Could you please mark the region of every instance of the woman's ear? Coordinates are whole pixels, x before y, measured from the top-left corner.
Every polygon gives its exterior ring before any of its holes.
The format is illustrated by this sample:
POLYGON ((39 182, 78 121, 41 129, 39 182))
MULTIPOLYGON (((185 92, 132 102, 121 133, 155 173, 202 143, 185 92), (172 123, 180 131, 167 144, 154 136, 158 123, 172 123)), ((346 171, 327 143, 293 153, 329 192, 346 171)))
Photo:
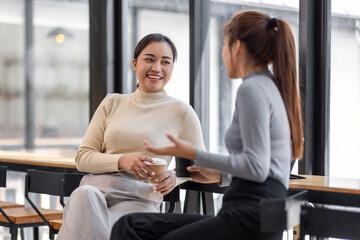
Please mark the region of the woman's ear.
POLYGON ((242 54, 243 48, 243 44, 240 40, 236 40, 233 44, 233 51, 235 54, 236 55, 240 54, 241 52, 242 54))
POLYGON ((136 72, 136 61, 134 58, 132 61, 133 71, 136 72))

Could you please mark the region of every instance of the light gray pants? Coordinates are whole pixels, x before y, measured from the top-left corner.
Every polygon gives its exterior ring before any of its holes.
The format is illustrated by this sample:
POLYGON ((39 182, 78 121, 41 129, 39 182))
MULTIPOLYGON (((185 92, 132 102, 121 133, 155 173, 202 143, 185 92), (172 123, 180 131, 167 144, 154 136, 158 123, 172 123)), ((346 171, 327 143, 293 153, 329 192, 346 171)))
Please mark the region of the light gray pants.
POLYGON ((137 212, 159 212, 162 200, 162 196, 156 192, 146 183, 141 182, 132 175, 125 172, 118 172, 120 173, 95 175, 90 174, 83 177, 79 186, 71 195, 64 209, 63 223, 56 240, 107 240, 110 238, 111 228, 120 217, 128 213, 137 212))

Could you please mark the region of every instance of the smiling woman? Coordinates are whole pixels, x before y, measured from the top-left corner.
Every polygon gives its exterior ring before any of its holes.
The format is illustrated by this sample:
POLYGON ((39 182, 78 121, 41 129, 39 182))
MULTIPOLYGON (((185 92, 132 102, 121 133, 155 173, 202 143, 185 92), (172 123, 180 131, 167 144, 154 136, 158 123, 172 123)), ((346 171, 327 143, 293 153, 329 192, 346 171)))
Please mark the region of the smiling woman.
POLYGON ((175 47, 171 40, 161 34, 151 34, 144 37, 136 47, 133 62, 133 67, 139 81, 139 88, 132 94, 108 94, 98 107, 92 119, 76 156, 76 163, 78 171, 92 173, 84 176, 79 187, 72 194, 64 211, 64 223, 59 231, 58 240, 65 239, 109 239, 111 228, 115 221, 125 214, 132 212, 158 212, 164 195, 168 194, 176 186, 176 177, 172 171, 166 171, 158 178, 145 162, 153 162, 152 158, 160 158, 166 161, 166 165, 168 166, 172 156, 159 156, 147 151, 142 143, 145 140, 157 146, 166 146, 170 141, 165 137, 166 133, 185 139, 198 148, 204 149, 200 123, 194 110, 188 105, 181 101, 171 97, 163 89, 171 78, 176 52, 175 47), (153 181, 157 182, 156 186, 149 185, 146 181, 153 181))

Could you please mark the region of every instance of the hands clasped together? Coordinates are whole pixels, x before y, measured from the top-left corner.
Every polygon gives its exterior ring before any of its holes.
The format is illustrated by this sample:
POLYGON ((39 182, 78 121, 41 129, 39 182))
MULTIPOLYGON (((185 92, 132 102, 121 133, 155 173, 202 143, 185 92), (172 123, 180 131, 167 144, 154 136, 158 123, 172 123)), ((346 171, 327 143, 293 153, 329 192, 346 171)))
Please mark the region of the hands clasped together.
MULTIPOLYGON (((145 161, 153 163, 153 159, 147 156, 139 156, 123 155, 120 159, 118 163, 119 169, 123 169, 134 175, 138 180, 143 181, 143 177, 150 180, 154 177, 155 173, 151 169, 145 162, 145 161)), ((165 195, 172 191, 172 190, 176 185, 176 178, 175 174, 171 171, 166 171, 154 181, 159 183, 153 187, 154 191, 161 193, 163 195, 165 195)))

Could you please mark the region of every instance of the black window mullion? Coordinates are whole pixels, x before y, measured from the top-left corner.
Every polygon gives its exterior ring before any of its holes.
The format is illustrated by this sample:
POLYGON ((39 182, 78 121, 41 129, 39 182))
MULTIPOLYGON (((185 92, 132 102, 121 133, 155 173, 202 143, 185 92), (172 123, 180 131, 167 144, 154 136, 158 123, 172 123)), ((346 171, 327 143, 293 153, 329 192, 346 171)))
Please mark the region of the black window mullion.
POLYGON ((123 54, 125 41, 124 41, 122 33, 125 23, 123 21, 122 11, 126 11, 124 7, 128 2, 122 0, 120 4, 117 0, 89 0, 90 20, 90 119, 107 93, 116 92, 122 92, 123 87, 122 80, 123 75, 126 74, 123 70, 123 54), (121 10, 121 12, 117 12, 117 10, 121 10))
POLYGON ((34 79, 33 75, 34 67, 34 57, 33 34, 33 0, 25 1, 24 10, 25 8, 25 71, 25 149, 34 149, 35 129, 35 108, 34 79))
MULTIPOLYGON (((129 44, 130 49, 135 49, 137 41, 138 25, 138 14, 139 10, 138 7, 133 6, 131 9, 132 13, 131 14, 132 18, 131 21, 132 27, 131 25, 132 30, 130 35, 132 40, 129 44)), ((132 77, 130 81, 131 85, 129 88, 131 91, 132 92, 136 90, 138 82, 136 73, 135 73, 131 75, 133 76, 132 77)))
POLYGON ((209 94, 210 68, 209 70, 210 60, 209 38, 210 30, 210 0, 189 0, 190 18, 190 102, 201 121, 205 145, 208 149, 209 145, 209 94))
POLYGON ((129 93, 129 88, 127 78, 128 55, 127 52, 127 29, 128 21, 127 23, 128 11, 128 0, 122 0, 120 1, 115 1, 114 4, 114 55, 115 53, 114 60, 114 83, 115 91, 121 93, 129 93))
POLYGON ((89 68, 90 72, 90 118, 91 119, 98 106, 102 100, 106 93, 106 81, 107 77, 106 70, 106 52, 103 50, 106 49, 106 1, 89 0, 89 8, 90 28, 89 32, 90 36, 90 50, 89 48, 90 56, 90 64, 89 68))
POLYGON ((301 90, 303 111, 304 129, 304 154, 303 159, 299 164, 299 172, 304 174, 329 175, 329 138, 330 116, 329 112, 330 96, 330 33, 331 1, 327 0, 311 1, 313 0, 300 0, 299 27, 299 66, 300 78, 302 79, 301 90))

